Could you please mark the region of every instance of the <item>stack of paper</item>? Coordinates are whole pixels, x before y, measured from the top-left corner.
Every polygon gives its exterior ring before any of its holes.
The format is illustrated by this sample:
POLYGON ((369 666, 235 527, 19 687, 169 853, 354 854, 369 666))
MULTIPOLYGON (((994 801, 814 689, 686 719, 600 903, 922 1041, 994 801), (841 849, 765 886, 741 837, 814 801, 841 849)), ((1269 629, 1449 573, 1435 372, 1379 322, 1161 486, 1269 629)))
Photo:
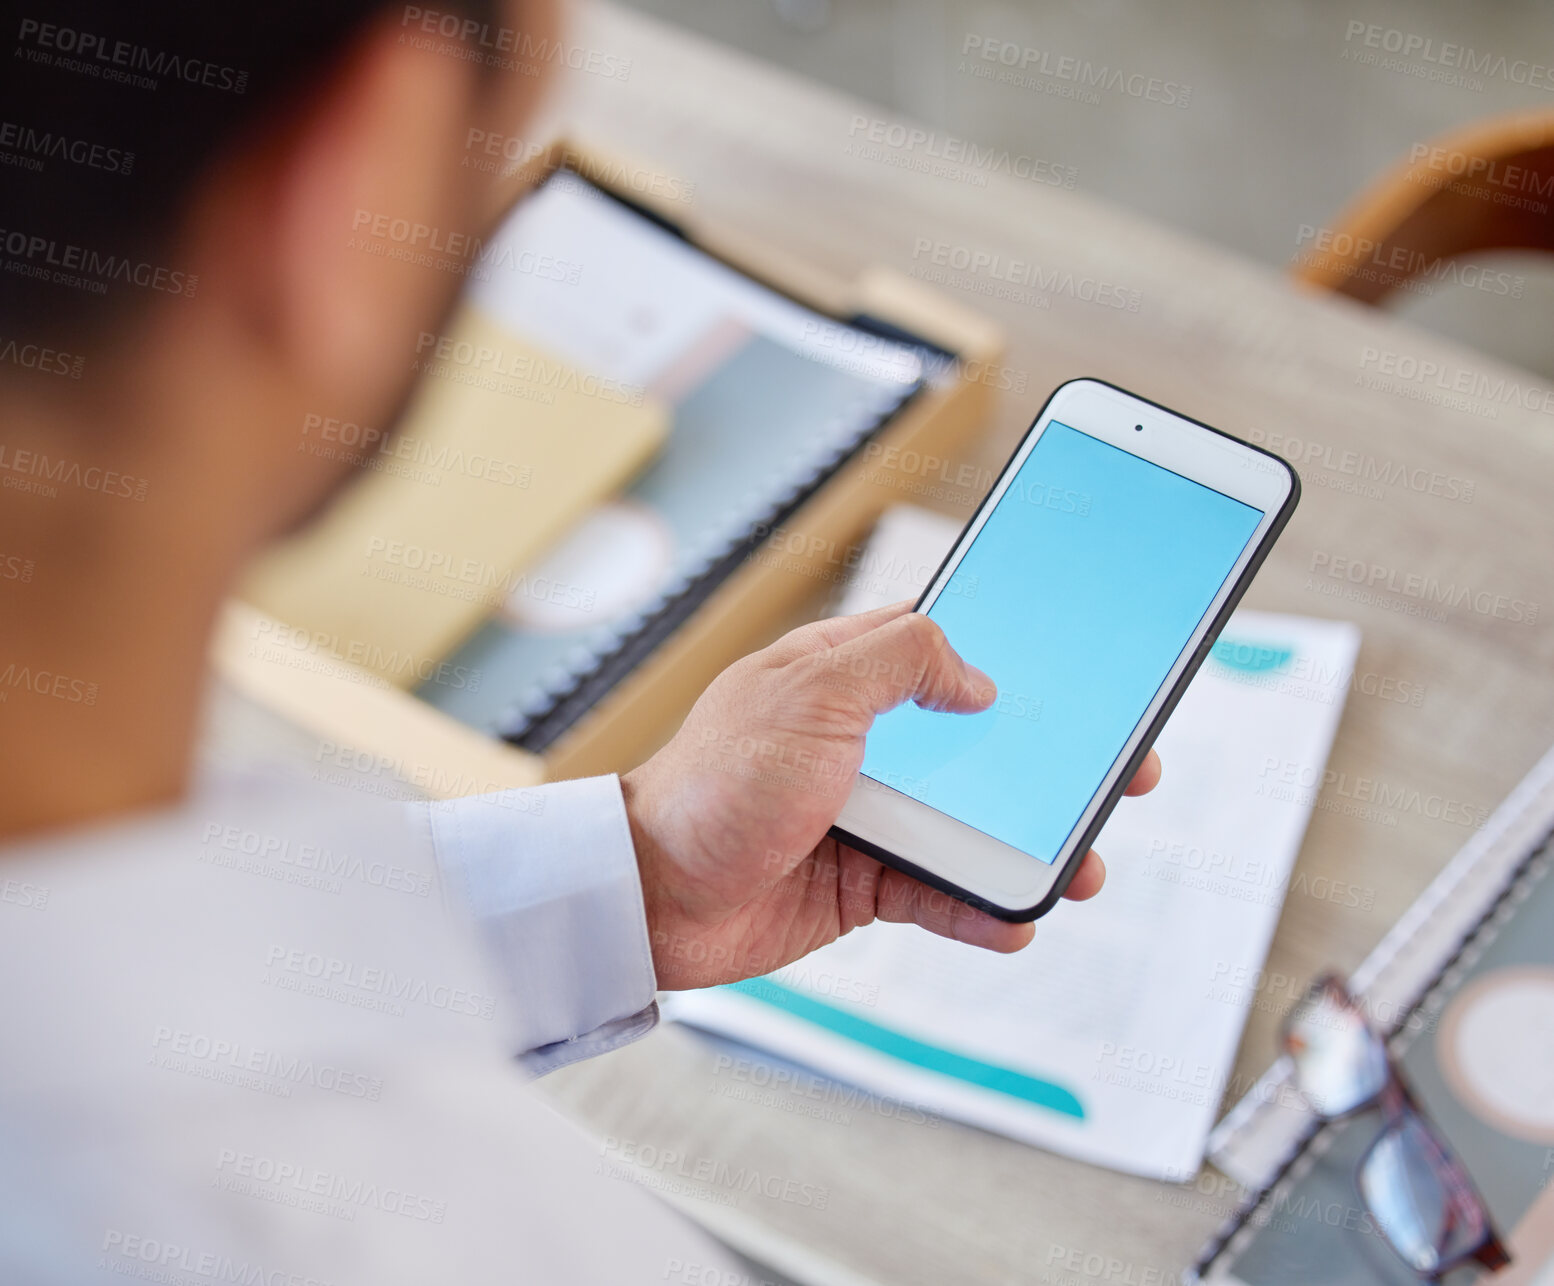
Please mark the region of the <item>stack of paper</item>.
MULTIPOLYGON (((734 1036, 891 1098, 1115 1168, 1184 1181, 1197 1172, 1322 776, 1353 669, 1360 635, 1351 624, 1239 611, 1158 740, 1165 778, 1152 796, 1123 800, 1096 844, 1110 870, 1106 890, 1089 904, 1063 904, 1037 923, 1035 943, 1014 956, 994 956, 905 926, 872 925, 765 979, 673 997, 670 1016, 734 1036)), ((912 596, 954 540, 959 524, 919 510, 895 510, 881 523, 846 611, 912 596)))
POLYGON ((492 263, 535 264, 533 270, 492 273, 471 285, 471 305, 500 329, 550 351, 579 371, 602 405, 646 399, 669 410, 669 429, 655 457, 620 497, 578 512, 572 528, 537 561, 500 584, 494 611, 448 662, 453 669, 480 676, 479 684, 423 683, 417 695, 455 718, 539 752, 557 740, 735 569, 757 533, 776 527, 915 391, 926 372, 919 350, 837 323, 764 286, 567 171, 559 171, 519 204, 486 247, 492 263))

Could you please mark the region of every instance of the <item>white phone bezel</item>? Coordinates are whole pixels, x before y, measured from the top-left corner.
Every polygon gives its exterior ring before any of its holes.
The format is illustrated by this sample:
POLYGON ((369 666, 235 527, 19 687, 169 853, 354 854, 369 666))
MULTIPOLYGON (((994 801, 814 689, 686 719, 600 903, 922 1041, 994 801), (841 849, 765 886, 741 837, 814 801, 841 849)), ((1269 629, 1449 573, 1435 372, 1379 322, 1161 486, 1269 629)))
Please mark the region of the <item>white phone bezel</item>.
POLYGON ((1050 423, 1062 423, 1261 510, 1263 518, 1061 848, 1050 863, 996 839, 908 795, 860 773, 840 814, 837 828, 895 856, 978 901, 1014 913, 1029 912, 1046 900, 1074 857, 1076 846, 1109 797, 1155 720, 1245 574, 1297 485, 1292 470, 1272 456, 1107 384, 1086 379, 1066 383, 1054 393, 927 590, 917 610, 928 611, 1050 423))

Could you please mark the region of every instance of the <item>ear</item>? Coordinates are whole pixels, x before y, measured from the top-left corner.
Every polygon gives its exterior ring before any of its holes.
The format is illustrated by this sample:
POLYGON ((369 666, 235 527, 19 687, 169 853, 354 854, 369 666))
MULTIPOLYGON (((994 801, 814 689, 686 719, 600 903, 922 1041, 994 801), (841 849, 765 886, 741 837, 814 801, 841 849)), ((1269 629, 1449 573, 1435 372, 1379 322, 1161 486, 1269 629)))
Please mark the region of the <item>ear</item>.
POLYGON ((371 25, 309 95, 227 176, 223 208, 209 224, 232 242, 206 246, 221 262, 223 284, 237 287, 250 327, 258 330, 273 359, 309 389, 320 405, 358 406, 408 381, 415 334, 435 321, 463 279, 459 274, 383 252, 426 250, 427 232, 414 244, 405 229, 436 229, 443 237, 470 232, 467 183, 458 166, 458 151, 476 94, 477 71, 450 53, 414 47, 391 17, 371 25))

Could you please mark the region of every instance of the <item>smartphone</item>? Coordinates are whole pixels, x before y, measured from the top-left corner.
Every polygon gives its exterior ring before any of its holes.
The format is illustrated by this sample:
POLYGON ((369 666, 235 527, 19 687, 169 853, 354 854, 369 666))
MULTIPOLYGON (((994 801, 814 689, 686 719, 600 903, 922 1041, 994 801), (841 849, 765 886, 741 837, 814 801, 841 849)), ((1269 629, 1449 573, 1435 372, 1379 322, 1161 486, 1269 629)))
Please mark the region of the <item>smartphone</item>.
POLYGON ((994 707, 975 715, 939 713, 905 705, 878 718, 867 738, 862 767, 832 833, 843 842, 1006 921, 1032 921, 1055 905, 1296 506, 1301 483, 1289 463, 1259 448, 1097 379, 1078 379, 1054 391, 915 606, 941 627, 959 655, 988 673, 1000 688, 994 707))

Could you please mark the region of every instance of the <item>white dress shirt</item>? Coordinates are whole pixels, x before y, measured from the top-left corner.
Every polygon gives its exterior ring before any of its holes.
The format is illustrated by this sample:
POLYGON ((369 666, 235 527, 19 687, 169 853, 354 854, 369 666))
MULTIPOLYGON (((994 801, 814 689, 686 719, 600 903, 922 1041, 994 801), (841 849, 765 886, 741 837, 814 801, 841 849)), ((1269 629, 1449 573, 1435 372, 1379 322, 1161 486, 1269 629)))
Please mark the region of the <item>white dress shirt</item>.
POLYGON ((318 787, 237 778, 207 784, 180 806, 0 849, 0 1282, 33 1285, 111 1280, 294 1286, 468 1283, 666 1283, 730 1269, 718 1246, 607 1163, 600 1147, 524 1087, 526 1077, 623 1045, 655 1024, 655 985, 636 863, 617 779, 605 777, 440 804, 402 805, 318 787))

